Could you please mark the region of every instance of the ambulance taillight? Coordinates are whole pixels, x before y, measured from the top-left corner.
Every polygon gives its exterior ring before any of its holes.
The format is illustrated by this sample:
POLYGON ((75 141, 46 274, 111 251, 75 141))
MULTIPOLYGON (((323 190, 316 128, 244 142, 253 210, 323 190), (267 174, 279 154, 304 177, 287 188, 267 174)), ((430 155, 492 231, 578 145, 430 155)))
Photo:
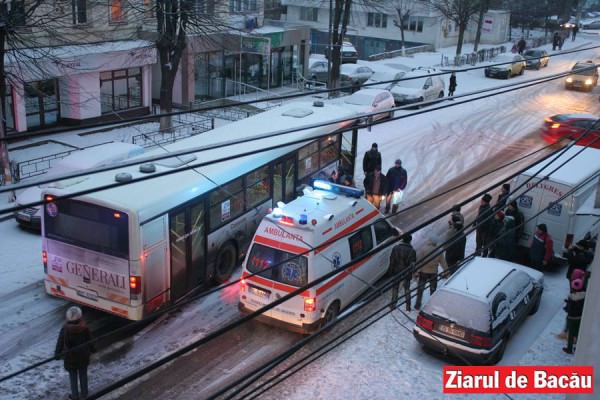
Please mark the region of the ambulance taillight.
POLYGON ((316 309, 316 298, 305 298, 304 301, 304 311, 307 312, 314 312, 316 309))

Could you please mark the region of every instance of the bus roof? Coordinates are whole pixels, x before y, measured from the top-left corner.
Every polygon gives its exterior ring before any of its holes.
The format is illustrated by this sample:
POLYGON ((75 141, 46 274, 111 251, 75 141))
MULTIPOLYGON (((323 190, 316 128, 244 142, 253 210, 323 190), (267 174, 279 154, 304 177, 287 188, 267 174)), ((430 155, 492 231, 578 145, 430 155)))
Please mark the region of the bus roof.
POLYGON ((600 149, 590 148, 585 148, 580 154, 576 155, 583 147, 575 145, 567 150, 547 167, 545 169, 546 162, 542 162, 526 170, 522 175, 532 176, 544 168, 538 176, 543 176, 558 167, 571 157, 576 156, 550 175, 550 179, 555 182, 571 186, 576 185, 600 170, 600 149))
MULTIPOLYGON (((137 212, 140 222, 149 220, 181 204, 249 172, 305 144, 300 143, 208 165, 111 189, 93 193, 79 197, 82 200, 110 206, 120 210, 137 212)), ((170 152, 182 151, 191 148, 229 142, 281 130, 330 121, 341 118, 351 118, 357 114, 353 110, 330 104, 315 106, 310 102, 293 102, 248 118, 193 136, 145 153, 143 157, 161 155, 170 152)), ((193 153, 197 158, 186 165, 209 161, 250 151, 257 151, 276 144, 307 138, 307 142, 312 138, 351 124, 351 120, 344 123, 333 124, 299 131, 272 138, 266 138, 210 150, 193 153)), ((91 175, 87 178, 61 190, 48 191, 58 195, 82 191, 115 182, 115 175, 122 172, 130 173, 134 179, 149 175, 139 172, 139 166, 133 166, 91 175)), ((166 160, 156 161, 156 173, 174 169, 159 165, 166 160)), ((182 159, 191 156, 186 154, 182 159)))

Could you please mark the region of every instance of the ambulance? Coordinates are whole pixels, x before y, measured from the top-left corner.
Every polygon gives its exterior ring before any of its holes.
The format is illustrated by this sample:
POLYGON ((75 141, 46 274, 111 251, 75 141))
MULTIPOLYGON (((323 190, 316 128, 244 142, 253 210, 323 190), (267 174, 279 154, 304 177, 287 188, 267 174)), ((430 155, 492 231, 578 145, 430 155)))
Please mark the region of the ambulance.
POLYGON ((364 198, 361 190, 318 180, 311 187, 305 188, 302 196, 286 204, 279 202, 276 208, 264 217, 255 234, 243 264, 239 308, 243 314, 255 311, 336 269, 340 272, 262 314, 257 318, 262 322, 304 334, 312 333, 336 318, 340 311, 349 305, 387 272, 392 246, 386 246, 402 232, 388 222, 379 211, 364 198), (376 251, 367 258, 357 259, 372 250, 376 251), (353 262, 358 260, 345 270, 339 268, 353 262))

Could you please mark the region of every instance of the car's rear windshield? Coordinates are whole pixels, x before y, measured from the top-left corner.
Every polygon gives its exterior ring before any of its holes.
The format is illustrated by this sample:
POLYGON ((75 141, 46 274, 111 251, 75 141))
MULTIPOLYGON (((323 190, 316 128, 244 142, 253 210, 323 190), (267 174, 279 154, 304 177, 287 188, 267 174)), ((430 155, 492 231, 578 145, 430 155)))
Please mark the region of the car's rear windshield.
POLYGON ((482 301, 469 296, 442 288, 435 293, 423 308, 423 311, 428 314, 449 320, 463 327, 476 330, 482 332, 488 332, 490 328, 490 310, 488 305, 482 301))
POLYGON ((500 54, 498 55, 492 59, 492 62, 497 63, 508 62, 512 62, 514 61, 514 57, 513 55, 505 54, 500 54))
POLYGON ((572 71, 578 71, 576 72, 578 75, 582 75, 593 76, 596 72, 596 68, 594 64, 576 64, 572 69, 572 71))
POLYGON ((246 267, 249 272, 255 273, 267 279, 286 284, 299 287, 308 284, 307 263, 307 258, 259 244, 254 243, 252 247, 247 262, 246 267))
POLYGON ((402 80, 397 83, 397 86, 409 88, 412 88, 419 89, 423 88, 425 80, 422 78, 417 78, 419 79, 402 80))
POLYGON ((529 50, 525 52, 525 56, 539 57, 543 55, 543 53, 541 51, 537 50, 529 50))

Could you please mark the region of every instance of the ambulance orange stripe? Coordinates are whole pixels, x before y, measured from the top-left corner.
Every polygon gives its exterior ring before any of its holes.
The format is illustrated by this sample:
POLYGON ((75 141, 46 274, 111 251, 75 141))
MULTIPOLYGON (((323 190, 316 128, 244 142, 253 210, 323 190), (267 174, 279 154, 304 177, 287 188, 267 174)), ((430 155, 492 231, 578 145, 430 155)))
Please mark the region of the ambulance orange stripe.
POLYGON ((322 235, 325 235, 332 231, 333 228, 331 227, 329 228, 324 231, 323 231, 322 235))
MULTIPOLYGON (((257 275, 251 276, 247 273, 243 273, 243 278, 248 280, 253 281, 267 288, 272 288, 289 293, 294 292, 298 288, 288 285, 284 284, 263 278, 257 275)), ((300 294, 300 296, 305 297, 310 297, 308 291, 305 291, 300 294)))
POLYGON ((350 225, 330 238, 323 244, 317 247, 315 254, 323 251, 330 246, 339 238, 354 230, 359 226, 362 225, 379 214, 379 211, 373 210, 368 214, 363 217, 354 223, 350 225))
POLYGON ((335 277, 329 281, 324 284, 316 290, 317 296, 321 295, 321 294, 335 285, 348 276, 354 271, 363 265, 368 261, 369 261, 371 257, 367 257, 354 265, 345 270, 335 277))
POLYGON ((275 248, 283 250, 290 253, 297 254, 303 254, 311 250, 308 248, 297 246, 276 240, 272 239, 262 236, 256 235, 254 241, 257 243, 269 246, 275 248))

